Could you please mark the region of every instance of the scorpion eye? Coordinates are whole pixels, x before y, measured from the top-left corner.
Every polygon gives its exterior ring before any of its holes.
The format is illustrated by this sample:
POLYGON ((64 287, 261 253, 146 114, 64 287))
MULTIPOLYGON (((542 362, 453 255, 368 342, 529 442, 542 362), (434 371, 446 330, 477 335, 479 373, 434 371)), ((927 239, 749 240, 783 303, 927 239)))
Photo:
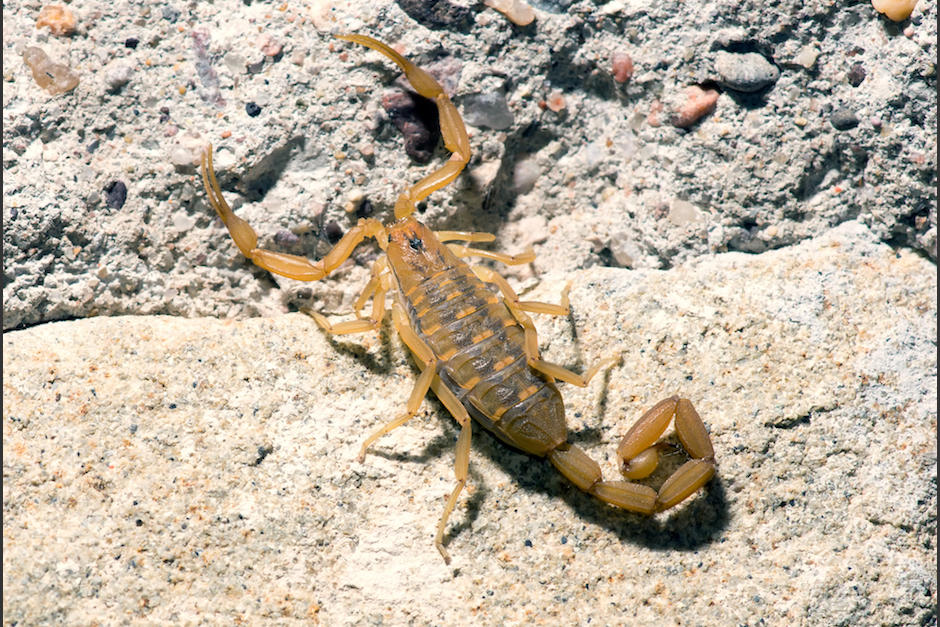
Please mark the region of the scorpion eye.
POLYGON ((417 252, 423 248, 423 241, 417 236, 410 239, 409 242, 410 247, 417 252))

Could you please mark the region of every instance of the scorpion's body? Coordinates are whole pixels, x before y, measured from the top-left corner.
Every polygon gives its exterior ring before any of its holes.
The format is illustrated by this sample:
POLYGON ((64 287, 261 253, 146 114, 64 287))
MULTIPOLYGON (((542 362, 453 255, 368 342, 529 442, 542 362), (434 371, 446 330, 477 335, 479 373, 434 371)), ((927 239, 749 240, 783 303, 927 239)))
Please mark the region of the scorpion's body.
POLYGON ((566 441, 567 434, 562 397, 553 381, 527 365, 524 331, 503 300, 480 280, 469 266, 442 243, 428 227, 409 216, 389 227, 388 259, 411 325, 440 361, 438 372, 440 379, 479 423, 507 443, 528 453, 543 456, 566 441))
POLYGON ((437 527, 436 545, 446 562, 450 560, 443 545, 444 527, 467 480, 472 419, 478 422, 505 442, 525 452, 546 458, 577 487, 615 506, 648 515, 671 507, 702 487, 714 475, 714 451, 704 425, 688 400, 671 397, 655 405, 630 429, 617 450, 627 479, 646 478, 657 466, 661 446, 657 441, 674 418, 677 435, 690 458, 658 490, 630 481, 603 481, 600 466, 578 447, 568 442, 563 403, 555 379, 584 387, 601 366, 617 360, 603 360, 581 375, 540 359, 536 329, 526 312, 565 316, 569 311, 566 287, 560 305, 520 300, 505 279, 489 268, 468 265, 462 258, 483 257, 514 265, 534 261, 534 252, 511 256, 447 242, 455 240, 469 242, 492 241, 490 234, 442 231, 435 232, 412 217, 416 203, 454 180, 470 159, 470 142, 460 115, 437 81, 384 43, 363 35, 342 35, 344 39, 370 47, 390 58, 402 69, 419 94, 437 103, 445 146, 454 154, 443 166, 403 192, 395 204, 396 221, 386 227, 376 219, 360 219, 320 262, 258 247, 257 234, 228 207, 213 173, 211 145, 203 157, 202 177, 209 201, 223 221, 239 250, 255 264, 277 274, 302 281, 319 281, 340 265, 365 238, 374 238, 384 252, 373 265, 371 279, 354 306, 358 319, 334 324, 317 312, 309 312, 326 331, 338 334, 377 330, 386 313, 386 294, 398 295, 392 307, 392 322, 422 370, 406 405, 405 413, 368 436, 360 451, 360 461, 372 443, 416 415, 423 399, 431 389, 461 426, 456 448, 455 473, 457 480, 437 527), (361 311, 371 299, 373 309, 368 317, 361 317, 361 311))

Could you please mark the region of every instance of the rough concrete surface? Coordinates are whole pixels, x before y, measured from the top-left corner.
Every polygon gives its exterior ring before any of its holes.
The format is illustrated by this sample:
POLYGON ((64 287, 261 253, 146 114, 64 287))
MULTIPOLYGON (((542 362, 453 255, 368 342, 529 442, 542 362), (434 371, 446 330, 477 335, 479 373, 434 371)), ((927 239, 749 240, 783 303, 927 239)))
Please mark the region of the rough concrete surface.
POLYGON ((451 520, 446 541, 455 562, 447 568, 433 546, 434 529, 453 482, 453 447, 458 429, 437 401, 427 402, 417 418, 379 441, 361 465, 355 458, 364 435, 402 411, 415 371, 394 333, 330 339, 303 313, 238 321, 160 317, 101 318, 44 325, 4 334, 4 616, 10 622, 170 621, 176 623, 319 619, 326 623, 479 623, 708 624, 929 624, 936 614, 936 275, 933 263, 875 242, 866 227, 849 222, 821 238, 757 256, 731 252, 678 266, 669 271, 600 269, 550 276, 530 296, 549 299, 571 279, 573 316, 541 323, 545 356, 576 368, 613 354, 624 360, 583 390, 564 385, 572 437, 613 473, 613 449, 634 418, 658 399, 676 391, 693 399, 711 431, 720 471, 703 493, 674 511, 646 518, 609 507, 574 489, 544 461, 511 450, 478 429, 474 435, 469 489, 451 520))
POLYGON ((861 220, 882 240, 936 257, 936 3, 921 0, 911 19, 896 25, 865 3, 739 2, 542 2, 538 20, 523 29, 476 2, 424 2, 161 3, 73 2, 78 30, 70 37, 55 37, 35 26, 39 3, 5 4, 3 45, 4 329, 89 315, 160 313, 227 317, 277 313, 296 300, 330 304, 337 288, 284 286, 257 270, 251 277, 206 203, 193 163, 205 142, 214 143, 222 188, 238 211, 256 227, 265 246, 313 257, 324 255, 332 233, 348 230, 360 212, 386 217, 401 187, 439 164, 448 154, 441 146, 424 166, 409 158, 397 125, 400 72, 378 54, 331 38, 331 32, 363 32, 393 43, 440 78, 471 125, 472 161, 459 182, 432 195, 422 216, 434 228, 496 231, 499 247, 514 251, 534 243, 540 272, 603 266, 667 268, 686 259, 727 251, 757 252, 793 244, 847 220, 861 220), (79 72, 79 87, 55 98, 38 88, 20 55, 30 43, 79 72), (691 84, 720 90, 715 110, 688 129, 669 123, 691 84), (718 61, 735 55, 742 75, 772 64, 777 80, 755 93, 725 88, 718 61), (615 53, 631 57, 634 75, 621 84, 612 77, 615 53), (480 103, 503 100, 502 109, 480 103), (123 204, 116 183, 127 187, 123 204))
POLYGON ((57 35, 37 24, 41 2, 5 3, 3 25, 4 621, 8 623, 246 622, 559 624, 936 624, 936 3, 920 0, 909 19, 893 23, 865 2, 535 2, 536 20, 521 28, 477 1, 154 2, 70 2, 75 32, 57 35), (361 216, 390 220, 396 194, 449 157, 435 133, 434 108, 411 97, 396 67, 374 52, 330 37, 357 31, 387 41, 438 77, 467 121, 473 155, 464 175, 418 208, 432 228, 493 231, 498 251, 535 250, 535 264, 500 269, 526 298, 553 301, 571 280, 572 317, 537 320, 545 354, 576 371, 612 354, 623 360, 583 390, 563 385, 573 437, 616 477, 613 455, 618 439, 647 406, 676 391, 693 399, 712 433, 719 462, 717 479, 680 509, 648 519, 612 509, 575 490, 545 462, 512 451, 478 428, 474 433, 470 483, 447 528, 453 565, 446 568, 433 546, 434 529, 453 480, 454 423, 435 399, 424 404, 418 418, 380 441, 362 465, 354 459, 365 434, 401 412, 416 372, 394 332, 330 338, 297 309, 307 306, 344 319, 367 279, 377 248, 365 244, 327 280, 312 284, 279 279, 245 262, 206 202, 195 161, 211 141, 223 194, 269 248, 318 258, 361 216), (21 54, 31 45, 79 75, 76 89, 52 96, 37 85, 21 54))

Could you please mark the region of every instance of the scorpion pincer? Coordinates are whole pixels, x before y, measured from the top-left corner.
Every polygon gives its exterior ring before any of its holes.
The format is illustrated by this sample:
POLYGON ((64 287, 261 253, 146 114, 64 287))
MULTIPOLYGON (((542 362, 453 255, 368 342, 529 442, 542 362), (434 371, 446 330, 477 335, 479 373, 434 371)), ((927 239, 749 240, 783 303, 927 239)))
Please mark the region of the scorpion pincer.
POLYGON ((616 507, 648 515, 671 508, 701 488, 715 473, 714 449, 705 426, 690 401, 673 396, 654 405, 628 432, 617 449, 626 480, 604 481, 599 465, 580 448, 568 442, 564 408, 555 380, 585 387, 598 370, 616 360, 603 360, 581 375, 540 358, 536 329, 528 313, 567 315, 569 310, 568 288, 563 289, 560 305, 521 300, 506 280, 490 268, 468 265, 463 258, 482 257, 513 265, 533 262, 533 251, 513 256, 470 247, 467 243, 492 241, 495 237, 483 232, 433 231, 413 217, 418 202, 455 180, 471 158, 467 130, 455 106, 435 79, 387 45, 370 37, 351 33, 338 38, 368 47, 390 58, 404 73, 416 92, 436 103, 444 144, 452 155, 444 165, 398 195, 394 209, 395 221, 387 227, 375 219, 360 219, 319 262, 258 247, 256 231, 235 215, 223 197, 213 170, 211 145, 203 154, 201 173, 209 202, 219 215, 242 254, 257 265, 273 273, 302 281, 318 281, 337 268, 365 238, 374 238, 384 253, 372 266, 370 279, 354 306, 357 319, 333 324, 320 313, 310 312, 318 324, 329 333, 344 334, 377 330, 386 314, 386 294, 398 295, 391 307, 393 325, 417 361, 421 373, 408 400, 404 414, 372 433, 362 444, 359 461, 376 440, 415 416, 428 390, 432 390, 461 426, 456 446, 455 483, 438 524, 435 543, 446 563, 451 561, 444 547, 445 526, 467 481, 472 419, 509 445, 534 456, 545 457, 578 488, 616 507), (673 419, 678 438, 689 457, 657 490, 630 480, 648 477, 657 467, 664 444, 657 442, 673 419), (371 313, 365 318, 361 312, 371 298, 371 313))

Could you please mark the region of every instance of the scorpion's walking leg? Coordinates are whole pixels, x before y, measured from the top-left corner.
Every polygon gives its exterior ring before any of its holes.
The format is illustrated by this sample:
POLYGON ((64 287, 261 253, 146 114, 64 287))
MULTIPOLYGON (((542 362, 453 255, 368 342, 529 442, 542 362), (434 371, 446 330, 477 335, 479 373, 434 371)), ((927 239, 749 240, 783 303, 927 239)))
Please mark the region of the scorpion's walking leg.
POLYGON ((517 255, 512 255, 475 248, 464 245, 452 244, 448 244, 448 248, 459 257, 464 257, 473 256, 486 258, 501 262, 507 265, 521 265, 533 262, 536 256, 533 249, 530 247, 524 252, 517 255))
POLYGON ((211 144, 202 155, 201 170, 203 182, 210 203, 228 229, 229 233, 241 252, 255 264, 275 274, 303 281, 318 281, 331 272, 347 259, 358 244, 368 237, 374 237, 383 249, 387 246, 387 234, 382 224, 374 219, 360 219, 356 226, 349 230, 322 260, 314 263, 304 257, 263 249, 257 247, 257 234, 247 222, 236 216, 224 198, 214 173, 212 162, 212 149, 211 144))
POLYGON ((570 310, 568 295, 570 285, 563 290, 561 306, 533 301, 520 301, 516 293, 504 278, 491 269, 475 266, 471 268, 482 281, 494 284, 499 288, 510 311, 523 328, 525 335, 525 350, 529 366, 551 377, 585 388, 590 381, 601 368, 617 362, 619 358, 613 357, 604 359, 594 365, 583 375, 579 375, 559 365, 542 360, 539 356, 537 331, 531 319, 524 311, 557 315, 566 315, 570 310))
POLYGON ((407 316, 400 304, 395 303, 392 310, 393 316, 393 322, 398 332, 410 350, 416 357, 422 367, 422 371, 418 378, 406 405, 406 413, 373 432, 363 443, 357 460, 362 462, 369 447, 379 438, 405 423, 416 415, 422 401, 426 395, 437 372, 438 362, 430 348, 417 334, 408 323, 407 316))
POLYGON ((454 509, 460 493, 466 484, 469 462, 469 454, 471 439, 471 418, 466 409, 460 401, 444 383, 436 376, 431 386, 435 393, 448 410, 461 426, 456 448, 454 469, 457 482, 446 504, 438 525, 435 544, 444 559, 446 564, 450 564, 451 559, 443 545, 444 534, 447 522, 454 509))
POLYGON ((448 499, 437 529, 435 544, 447 564, 452 560, 443 546, 443 537, 447 521, 455 506, 459 495, 466 483, 468 472, 471 435, 471 419, 466 409, 453 393, 446 387, 436 375, 438 362, 432 351, 410 326, 403 308, 397 303, 392 307, 393 319, 396 329, 422 366, 422 372, 417 381, 408 402, 406 413, 385 425, 369 436, 363 443, 358 460, 363 461, 367 448, 379 438, 411 419, 416 413, 429 388, 433 389, 438 397, 461 426, 455 454, 455 474, 457 483, 448 499))
POLYGON ((440 241, 445 242, 454 240, 476 242, 491 242, 496 239, 494 234, 483 232, 457 231, 434 231, 440 241))
POLYGON ((442 136, 446 148, 453 153, 451 157, 441 168, 425 177, 400 195, 397 199, 394 212, 396 219, 412 215, 418 203, 434 191, 445 186, 454 180, 464 168, 470 157, 470 146, 466 128, 457 110, 439 83, 428 73, 411 62, 389 46, 373 38, 357 34, 337 35, 337 38, 363 45, 383 54, 398 65, 418 94, 435 102, 438 109, 442 136))
POLYGON ((385 295, 393 286, 392 279, 388 272, 387 257, 383 255, 372 266, 372 277, 354 304, 354 310, 358 319, 333 324, 329 322, 325 316, 311 310, 306 310, 325 331, 334 334, 345 334, 365 332, 378 329, 385 314, 385 295), (372 312, 365 320, 361 316, 361 311, 371 296, 372 300, 372 312))

